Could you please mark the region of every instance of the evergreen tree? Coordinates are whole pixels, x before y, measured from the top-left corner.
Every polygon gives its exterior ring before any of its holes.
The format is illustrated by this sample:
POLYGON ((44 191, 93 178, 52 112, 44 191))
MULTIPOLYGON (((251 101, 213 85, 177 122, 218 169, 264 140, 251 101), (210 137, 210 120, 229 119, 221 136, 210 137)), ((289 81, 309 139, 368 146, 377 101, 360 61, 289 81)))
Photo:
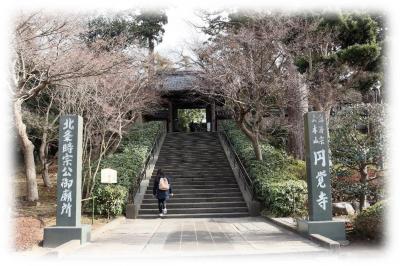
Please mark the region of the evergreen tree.
POLYGON ((130 45, 135 43, 137 41, 144 47, 149 48, 149 53, 153 53, 155 44, 162 42, 162 37, 165 31, 164 26, 169 21, 164 11, 145 11, 138 15, 134 14, 125 14, 127 15, 120 14, 112 17, 104 16, 100 16, 89 21, 88 26, 89 30, 83 37, 88 44, 101 40, 106 42, 108 44, 104 47, 108 49, 117 48, 125 48, 130 45), (123 42, 119 42, 118 38, 122 38, 123 42))
POLYGON ((119 49, 124 49, 131 45, 137 43, 141 46, 147 48, 149 53, 149 63, 148 67, 149 73, 149 77, 153 75, 155 62, 154 61, 154 52, 155 44, 162 42, 162 37, 165 31, 164 26, 169 22, 164 10, 158 11, 144 11, 139 14, 122 14, 112 17, 100 16, 88 22, 89 30, 83 37, 89 46, 95 42, 100 43, 101 47, 106 50, 119 49))
MULTIPOLYGON (((300 72, 313 74, 318 68, 325 68, 333 72, 337 72, 338 77, 337 81, 338 85, 346 89, 354 89, 365 95, 376 86, 380 87, 383 82, 383 71, 384 55, 383 51, 384 35, 385 28, 382 19, 379 23, 376 19, 380 16, 373 16, 369 14, 353 13, 346 13, 342 14, 320 14, 310 16, 310 20, 319 21, 319 25, 315 32, 316 38, 324 38, 324 34, 330 32, 332 36, 331 45, 329 50, 321 52, 321 49, 311 49, 297 57, 296 64, 300 72)), ((309 79, 315 81, 318 77, 309 75, 309 79)))
POLYGON ((164 25, 168 23, 168 19, 164 11, 146 11, 141 14, 134 17, 135 24, 136 26, 135 30, 135 34, 138 39, 143 46, 148 48, 150 54, 153 54, 154 50, 155 43, 159 43, 162 42, 162 37, 165 31, 164 25))

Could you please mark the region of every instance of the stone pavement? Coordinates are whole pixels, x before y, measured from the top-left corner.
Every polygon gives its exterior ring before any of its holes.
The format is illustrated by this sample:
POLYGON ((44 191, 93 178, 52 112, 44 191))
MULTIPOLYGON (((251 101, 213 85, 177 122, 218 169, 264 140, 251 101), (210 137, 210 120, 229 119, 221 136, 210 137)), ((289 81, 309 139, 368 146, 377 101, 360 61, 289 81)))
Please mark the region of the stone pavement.
POLYGON ((242 218, 213 218, 147 219, 127 220, 123 223, 101 234, 90 243, 83 246, 71 254, 72 257, 93 257, 98 258, 105 257, 109 258, 134 257, 158 257, 168 256, 241 255, 282 254, 304 254, 325 253, 329 251, 292 232, 272 224, 261 217, 244 217, 242 218))

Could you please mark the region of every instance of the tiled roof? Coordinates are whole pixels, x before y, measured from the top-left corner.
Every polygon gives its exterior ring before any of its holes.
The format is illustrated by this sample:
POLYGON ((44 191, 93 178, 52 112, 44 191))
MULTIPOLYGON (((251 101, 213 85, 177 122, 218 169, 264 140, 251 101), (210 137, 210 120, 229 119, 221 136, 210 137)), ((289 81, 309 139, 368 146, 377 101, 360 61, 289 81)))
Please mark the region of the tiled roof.
POLYGON ((178 72, 169 73, 165 74, 165 73, 160 75, 161 83, 161 90, 174 91, 191 90, 196 85, 198 77, 197 73, 192 71, 176 71, 178 72))

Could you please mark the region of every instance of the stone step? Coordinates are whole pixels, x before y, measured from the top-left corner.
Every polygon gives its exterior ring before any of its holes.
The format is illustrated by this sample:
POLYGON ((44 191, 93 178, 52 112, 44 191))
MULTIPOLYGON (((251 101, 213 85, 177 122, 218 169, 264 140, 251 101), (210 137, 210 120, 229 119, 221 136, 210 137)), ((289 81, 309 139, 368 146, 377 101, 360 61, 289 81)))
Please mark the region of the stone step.
MULTIPOLYGON (((166 172, 164 173, 168 176, 170 176, 173 178, 203 178, 207 177, 220 178, 225 178, 232 177, 233 179, 233 173, 229 173, 223 172, 217 173, 197 172, 181 172, 176 171, 172 172, 166 172)), ((155 177, 157 173, 153 173, 151 177, 155 177)))
POLYGON ((159 169, 156 167, 159 165, 163 167, 162 169, 170 169, 175 170, 173 169, 194 170, 207 170, 211 171, 226 170, 231 170, 230 165, 227 163, 221 162, 218 164, 212 164, 208 162, 201 163, 197 162, 188 163, 184 162, 170 162, 162 164, 162 166, 160 162, 156 163, 155 169, 159 169))
POLYGON ((202 168, 217 169, 221 167, 225 167, 225 169, 228 165, 228 163, 226 162, 220 162, 220 164, 219 165, 215 164, 211 164, 210 162, 201 162, 195 161, 191 162, 171 161, 165 162, 157 162, 155 168, 156 169, 168 167, 171 168, 175 168, 190 169, 195 167, 200 168, 202 168))
POLYGON ((229 162, 220 160, 219 161, 211 160, 203 160, 205 161, 195 160, 191 161, 180 159, 182 158, 178 159, 171 158, 171 159, 163 161, 157 161, 156 165, 160 165, 161 164, 164 166, 170 166, 168 165, 187 167, 196 167, 194 166, 201 167, 212 167, 212 168, 221 166, 225 166, 225 167, 229 165, 229 162))
POLYGON ((194 146, 190 146, 186 147, 183 146, 178 149, 170 149, 172 148, 161 149, 160 154, 166 153, 164 155, 168 156, 170 154, 184 156, 189 157, 198 155, 200 156, 204 156, 212 154, 214 154, 218 156, 221 156, 226 155, 219 149, 215 149, 208 147, 203 148, 205 149, 197 149, 192 147, 194 146), (191 152, 186 150, 191 149, 191 152))
MULTIPOLYGON (((189 189, 184 188, 174 189, 174 187, 172 187, 173 194, 187 194, 194 193, 192 194, 209 193, 216 193, 214 194, 233 192, 240 192, 239 187, 233 188, 214 188, 208 189, 210 188, 202 189, 189 189)), ((152 194, 152 188, 148 188, 146 191, 146 194, 152 194)))
POLYGON ((163 146, 160 151, 160 153, 164 153, 169 152, 184 155, 195 155, 196 153, 203 154, 208 154, 214 152, 221 156, 225 152, 221 151, 220 147, 216 148, 215 146, 204 146, 200 147, 192 145, 186 145, 188 146, 182 145, 178 145, 180 146, 175 148, 169 147, 165 147, 163 146), (181 152, 186 151, 183 153, 181 152))
MULTIPOLYGON (((168 177, 175 178, 189 178, 200 177, 198 178, 204 177, 202 178, 207 177, 212 175, 212 177, 217 178, 224 178, 222 177, 230 178, 234 176, 232 172, 226 172, 220 171, 222 172, 217 172, 209 173, 204 171, 202 172, 197 172, 171 171, 164 171, 164 172, 168 177)), ((156 172, 155 174, 150 177, 154 178, 157 176, 156 174, 156 172)))
POLYGON ((178 148, 173 148, 165 147, 161 148, 160 153, 160 154, 169 152, 173 153, 180 154, 183 156, 187 156, 199 154, 200 155, 214 153, 215 151, 216 155, 222 156, 224 153, 220 148, 205 147, 200 149, 199 147, 193 147, 193 145, 188 145, 187 147, 183 146, 181 146, 178 148), (187 151, 187 149, 192 149, 189 151, 187 151), (183 154, 182 151, 185 150, 185 151, 183 154))
POLYGON ((188 140, 190 139, 178 141, 180 140, 178 140, 166 139, 164 142, 165 146, 169 148, 180 148, 180 146, 178 145, 185 146, 192 146, 201 148, 204 147, 210 147, 215 148, 216 145, 220 145, 220 143, 216 140, 188 140))
POLYGON ((210 166, 211 167, 217 167, 221 165, 224 166, 230 165, 226 158, 217 159, 218 163, 215 163, 215 161, 201 161, 200 159, 196 160, 197 159, 187 160, 179 159, 175 159, 169 158, 171 159, 167 159, 164 161, 157 161, 156 166, 160 165, 165 166, 171 165, 172 166, 192 167, 193 166, 206 167, 210 166))
MULTIPOLYGON (((237 184, 234 178, 228 178, 220 179, 214 178, 216 179, 206 178, 194 178, 196 179, 190 178, 171 178, 171 181, 172 185, 185 184, 189 185, 191 184, 195 185, 210 184, 237 184)), ((149 180, 149 184, 153 186, 155 178, 153 178, 149 180)))
POLYGON ((166 139, 164 143, 166 147, 171 148, 179 148, 178 144, 182 146, 190 146, 198 147, 200 148, 209 146, 214 148, 216 144, 217 145, 221 145, 220 144, 218 141, 214 140, 188 140, 190 139, 178 141, 180 140, 178 140, 166 139))
MULTIPOLYGON (((243 217, 247 217, 249 216, 248 212, 234 212, 232 213, 207 213, 187 214, 167 214, 162 217, 162 219, 167 219, 186 218, 226 218, 243 217)), ((139 213, 138 218, 143 219, 151 219, 160 218, 158 215, 158 209, 156 214, 140 214, 139 213)))
MULTIPOLYGON (((175 195, 169 199, 167 203, 190 203, 195 202, 202 203, 209 202, 207 203, 218 202, 243 202, 243 198, 241 197, 215 197, 195 198, 191 197, 185 198, 176 198, 175 195)), ((151 199, 143 199, 142 204, 148 204, 157 203, 156 199, 152 197, 151 199)))
POLYGON ((181 138, 190 137, 194 138, 196 137, 200 137, 203 139, 208 137, 213 138, 217 137, 218 132, 169 132, 165 135, 168 137, 172 137, 170 138, 177 137, 181 139, 181 138))
POLYGON ((173 161, 189 163, 196 161, 196 160, 203 163, 217 163, 220 161, 216 159, 226 159, 226 155, 219 155, 215 157, 212 156, 214 155, 195 156, 190 156, 192 157, 186 156, 182 156, 182 154, 173 154, 169 153, 161 157, 160 156, 158 161, 165 162, 173 161))
MULTIPOLYGON (((247 207, 242 207, 228 208, 224 207, 218 208, 194 208, 176 209, 172 209, 167 207, 168 213, 169 214, 187 214, 208 213, 228 213, 239 212, 243 213, 248 212, 247 207)), ((139 211, 139 215, 142 214, 154 214, 154 212, 158 213, 158 208, 156 209, 140 209, 139 211)))
POLYGON ((178 149, 184 147, 191 147, 195 149, 203 149, 207 147, 217 150, 216 147, 219 147, 220 143, 216 141, 205 142, 195 141, 168 141, 168 140, 163 143, 163 147, 170 149, 178 149), (165 143, 165 147, 164 145, 165 143))
MULTIPOLYGON (((228 174, 220 176, 206 175, 199 175, 191 176, 179 174, 175 175, 169 175, 169 173, 166 174, 174 181, 183 181, 183 182, 188 180, 193 181, 224 181, 235 180, 234 175, 232 174, 228 174)), ((155 174, 150 177, 150 180, 154 180, 156 178, 156 174, 155 174)))
MULTIPOLYGON (((194 198, 216 198, 235 197, 242 197, 242 195, 240 191, 235 191, 237 192, 226 192, 216 193, 211 192, 195 193, 197 194, 191 193, 178 193, 174 192, 173 200, 174 199, 178 199, 183 198, 181 199, 194 198)), ((154 197, 152 194, 152 190, 151 193, 145 193, 144 198, 145 199, 154 199, 154 197)))
POLYGON ((229 171, 233 171, 227 165, 223 163, 219 166, 209 166, 205 164, 201 165, 197 163, 193 163, 192 165, 183 165, 180 163, 169 163, 161 164, 157 163, 155 167, 156 170, 160 169, 167 170, 167 169, 173 171, 183 171, 190 172, 188 171, 205 172, 214 172, 229 171))
POLYGON ((203 169, 208 168, 206 169, 215 170, 221 168, 228 168, 229 164, 226 162, 221 161, 219 165, 215 164, 211 164, 210 162, 201 162, 195 161, 191 162, 173 161, 167 161, 165 162, 157 162, 155 168, 156 169, 168 167, 171 168, 186 169, 190 170, 193 168, 198 168, 203 169))
MULTIPOLYGON (((168 200, 166 206, 167 204, 167 209, 177 209, 198 208, 233 208, 246 207, 246 203, 244 201, 240 202, 212 202, 214 203, 206 202, 205 203, 199 202, 189 202, 181 203, 183 202, 175 203, 177 202, 172 202, 168 200)), ((147 210, 149 209, 154 210, 158 210, 158 205, 155 199, 154 203, 145 203, 141 205, 141 210, 147 210)))
POLYGON ((192 146, 194 145, 189 145, 186 147, 182 145, 181 144, 179 148, 163 147, 161 148, 160 153, 172 152, 183 155, 187 156, 192 155, 196 155, 196 153, 199 153, 199 155, 206 154, 213 152, 215 152, 219 155, 223 155, 224 153, 219 147, 217 148, 209 146, 205 146, 202 148, 192 146), (182 151, 185 151, 183 154, 182 151), (186 150, 189 149, 191 150, 186 150))
POLYGON ((206 162, 222 160, 226 159, 226 158, 225 154, 217 154, 210 152, 212 153, 206 154, 195 154, 191 155, 189 154, 185 155, 181 155, 182 151, 181 152, 173 153, 169 152, 165 152, 165 154, 161 153, 159 154, 160 158, 160 161, 169 161, 174 160, 178 162, 191 162, 195 160, 197 160, 201 162, 206 162))
POLYGON ((219 140, 217 133, 211 133, 207 132, 201 133, 168 133, 161 148, 158 160, 149 181, 149 186, 146 191, 139 212, 139 218, 154 218, 158 217, 158 210, 157 201, 152 194, 152 189, 158 168, 162 170, 171 177, 172 188, 174 195, 167 202, 168 213, 164 218, 215 217, 244 217, 248 216, 248 210, 233 173, 219 140))
MULTIPOLYGON (((232 179, 233 180, 221 181, 192 181, 189 179, 185 180, 181 180, 181 179, 178 181, 175 179, 171 181, 171 182, 174 188, 177 186, 181 186, 183 185, 190 186, 194 186, 213 185, 217 185, 215 186, 222 185, 228 185, 226 186, 236 185, 237 187, 237 183, 232 179)), ((154 184, 154 179, 153 179, 149 181, 149 184, 154 184)))
POLYGON ((173 191, 176 191, 190 189, 196 190, 201 189, 229 189, 238 188, 238 185, 236 184, 226 184, 202 185, 189 185, 191 184, 177 185, 172 183, 172 187, 173 191))
MULTIPOLYGON (((220 176, 221 174, 224 175, 233 176, 232 170, 223 170, 225 169, 219 170, 198 170, 178 169, 180 168, 172 169, 168 169, 164 167, 156 168, 158 171, 158 169, 162 169, 165 174, 170 175, 175 175, 173 174, 180 175, 191 175, 189 176, 198 175, 208 175, 213 176, 211 175, 216 175, 220 176)), ((152 175, 153 177, 157 176, 157 171, 153 171, 152 175)))
POLYGON ((186 151, 189 153, 193 153, 195 151, 202 151, 206 152, 212 150, 210 151, 215 151, 219 153, 223 153, 220 148, 220 144, 218 143, 202 144, 194 142, 188 143, 181 143, 178 142, 171 144, 166 143, 161 149, 161 150, 182 151, 182 149, 191 149, 186 151))
POLYGON ((162 169, 166 171, 181 171, 186 172, 190 171, 199 172, 228 172, 232 171, 231 168, 226 165, 222 165, 218 167, 216 166, 212 167, 206 166, 200 166, 194 165, 191 167, 188 166, 176 165, 167 164, 159 167, 156 165, 155 169, 162 169))
MULTIPOLYGON (((193 181, 189 178, 185 180, 184 178, 178 179, 171 178, 171 183, 173 186, 181 184, 186 185, 191 185, 192 183, 193 182, 202 182, 205 184, 237 184, 234 179, 233 177, 232 180, 231 180, 223 182, 217 182, 219 181, 218 179, 214 179, 214 182, 210 182, 204 181, 206 178, 193 181)), ((154 178, 149 181, 149 185, 153 186, 154 182, 154 178)), ((208 180, 210 180, 209 178, 208 180)), ((201 185, 200 183, 199 185, 201 185)))

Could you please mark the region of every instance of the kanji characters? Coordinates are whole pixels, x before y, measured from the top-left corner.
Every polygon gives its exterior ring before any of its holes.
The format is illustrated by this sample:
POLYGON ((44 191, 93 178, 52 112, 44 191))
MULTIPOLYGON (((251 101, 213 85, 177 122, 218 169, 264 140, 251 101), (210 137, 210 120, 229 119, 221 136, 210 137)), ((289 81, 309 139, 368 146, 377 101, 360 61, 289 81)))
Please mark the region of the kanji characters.
POLYGON ((318 171, 317 176, 315 178, 318 180, 317 187, 324 188, 326 187, 325 181, 324 179, 327 175, 326 171, 324 170, 322 171, 318 171))
POLYGON ((68 217, 71 217, 71 213, 72 205, 70 202, 63 202, 62 205, 61 215, 65 214, 63 213, 67 214, 68 217))
POLYGON ((328 202, 328 199, 327 194, 322 191, 321 190, 317 200, 316 201, 320 207, 324 210, 326 210, 326 206, 328 202))
POLYGON ((318 162, 321 161, 321 166, 324 167, 326 166, 326 158, 325 160, 326 156, 325 156, 326 154, 325 149, 322 149, 322 150, 314 152, 313 155, 314 153, 314 165, 318 165, 318 162))

